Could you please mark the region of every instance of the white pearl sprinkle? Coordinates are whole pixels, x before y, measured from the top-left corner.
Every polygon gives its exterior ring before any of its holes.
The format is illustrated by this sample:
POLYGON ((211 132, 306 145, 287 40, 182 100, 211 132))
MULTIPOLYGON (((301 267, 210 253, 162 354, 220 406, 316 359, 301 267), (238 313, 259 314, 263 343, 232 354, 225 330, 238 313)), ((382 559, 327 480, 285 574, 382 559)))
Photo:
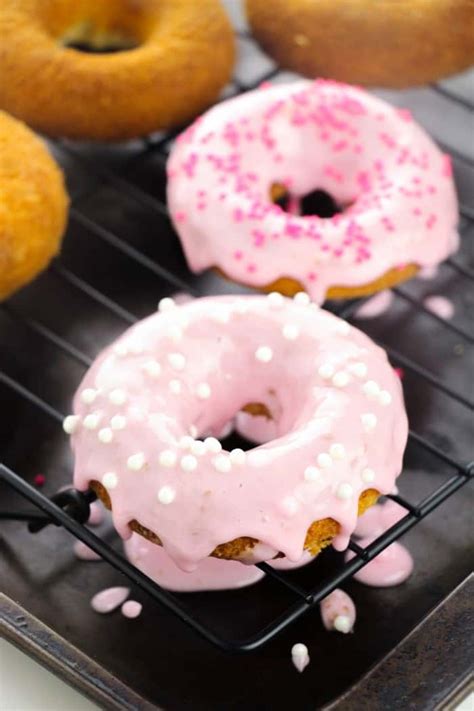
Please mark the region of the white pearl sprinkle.
POLYGON ((267 300, 269 304, 272 308, 279 308, 283 306, 284 302, 284 297, 278 292, 272 292, 267 295, 267 300))
POLYGON ((248 311, 248 305, 245 299, 240 299, 235 302, 233 306, 233 310, 238 313, 242 315, 246 314, 248 311))
POLYGON ((365 363, 361 362, 352 363, 349 367, 350 372, 354 374, 355 376, 359 378, 363 378, 367 375, 368 369, 365 363))
POLYGON ((106 489, 113 489, 117 486, 118 482, 118 478, 116 473, 112 472, 106 472, 102 477, 101 481, 103 485, 106 489))
POLYGON ((175 498, 176 494, 175 490, 169 486, 162 486, 158 492, 158 499, 161 504, 167 505, 173 502, 175 498))
POLYGON ((293 324, 286 324, 283 326, 282 333, 284 338, 291 341, 296 340, 300 334, 300 331, 297 325, 293 324))
POLYGON ((203 382, 203 383, 198 384, 196 388, 196 394, 199 399, 203 399, 204 400, 210 398, 211 394, 211 389, 208 383, 203 382))
POLYGON ((144 363, 142 367, 146 374, 153 378, 157 378, 161 373, 162 369, 160 364, 155 360, 149 360, 144 363))
POLYGON ((318 368, 318 372, 319 376, 326 380, 328 380, 332 378, 334 374, 334 368, 332 364, 328 363, 324 363, 318 368))
POLYGON ((207 451, 211 452, 212 453, 217 453, 221 451, 222 450, 222 446, 218 439, 214 437, 207 437, 204 441, 207 451))
POLYGON ((292 656, 301 657, 306 657, 308 653, 308 651, 307 646, 302 643, 296 643, 298 644, 294 644, 291 650, 291 654, 292 656))
POLYGON ((380 403, 384 406, 388 406, 392 401, 392 397, 390 393, 386 390, 382 390, 379 394, 378 398, 380 403))
POLYGON ((299 508, 299 504, 296 498, 292 496, 287 496, 289 497, 285 497, 281 503, 281 508, 287 515, 291 516, 295 515, 299 508))
POLYGON ((344 500, 348 500, 352 497, 353 493, 353 487, 348 483, 340 483, 336 491, 336 495, 339 499, 344 500))
POLYGON ((133 342, 135 343, 131 343, 129 349, 132 354, 139 355, 143 353, 144 352, 144 348, 142 344, 138 342, 133 342))
POLYGON ((94 402, 98 394, 98 390, 91 388, 85 388, 81 393, 81 400, 86 404, 90 404, 94 402))
POLYGON ((370 381, 365 382, 362 388, 365 395, 370 398, 377 398, 380 392, 380 388, 378 384, 372 380, 368 380, 370 381))
POLYGON ((173 379, 169 381, 169 390, 174 394, 180 394, 182 389, 181 383, 178 379, 173 379))
POLYGON ((333 462, 332 458, 329 453, 323 452, 317 456, 317 461, 318 465, 322 468, 328 468, 332 466, 333 462))
POLYGON ((331 445, 330 450, 330 455, 333 459, 340 460, 344 458, 346 453, 344 445, 341 443, 335 443, 331 445))
POLYGON ((172 353, 168 354, 168 361, 171 366, 174 370, 181 371, 185 368, 186 364, 186 360, 184 355, 180 353, 176 352, 177 353, 172 353))
POLYGON ((222 473, 226 473, 230 471, 232 467, 231 461, 229 457, 223 454, 221 454, 214 458, 213 463, 214 466, 217 471, 222 473))
POLYGON ((184 449, 190 449, 193 443, 194 443, 194 439, 192 436, 188 435, 183 435, 179 440, 179 446, 184 449))
POLYGON ((92 430, 96 429, 99 423, 100 419, 100 415, 97 413, 91 413, 86 416, 83 421, 83 426, 87 429, 92 430))
POLYGON ((142 452, 138 452, 128 457, 127 462, 127 466, 129 470, 136 471, 140 471, 143 467, 145 463, 145 457, 142 452))
POLYGON ((189 431, 190 435, 194 438, 196 438, 198 434, 198 430, 196 426, 192 424, 191 426, 190 424, 189 431))
POLYGON ((339 615, 335 617, 333 624, 335 630, 340 632, 346 634, 350 632, 352 628, 351 626, 351 622, 349 617, 345 615, 339 615))
POLYGON ((299 305, 309 305, 311 300, 308 294, 304 292, 299 292, 295 294, 294 298, 294 302, 298 304, 299 305))
POLYGON ((67 434, 71 435, 75 433, 80 423, 80 417, 77 415, 68 415, 63 421, 62 425, 64 430, 67 434))
POLYGON ((114 346, 114 352, 119 356, 123 356, 121 357, 128 355, 128 347, 123 343, 119 343, 114 346))
POLYGON ((127 393, 122 389, 118 388, 112 390, 109 394, 109 400, 112 404, 117 405, 121 405, 125 403, 127 399, 127 393))
POLYGON ((178 343, 182 340, 183 336, 183 331, 181 327, 177 324, 173 324, 168 328, 167 332, 167 336, 174 344, 178 343))
POLYGON ((361 420, 363 427, 366 432, 370 432, 374 430, 377 424, 377 416, 373 413, 365 413, 361 415, 361 420))
POLYGON ((189 472, 194 471, 197 467, 198 463, 196 457, 190 454, 189 454, 182 457, 180 463, 181 468, 185 471, 189 472))
POLYGON ((110 443, 113 439, 114 436, 111 428, 106 427, 99 430, 98 435, 98 439, 103 443, 110 443))
POLYGON ((210 315, 211 320, 216 321, 214 322, 225 324, 229 322, 230 318, 230 314, 228 310, 222 309, 215 309, 210 315))
POLYGON ((125 417, 117 414, 118 415, 113 416, 110 421, 111 428, 114 430, 121 430, 125 428, 127 423, 127 421, 125 417))
POLYGON ((320 470, 313 466, 307 466, 304 472, 304 477, 306 481, 312 482, 317 480, 320 476, 320 470))
POLYGON ((361 473, 361 477, 364 482, 367 483, 373 482, 375 478, 375 473, 372 469, 367 467, 363 469, 361 473))
POLYGON ((172 450, 163 450, 160 454, 158 460, 160 465, 166 468, 171 468, 175 466, 177 461, 177 457, 176 453, 172 450))
POLYGON ((349 334, 351 330, 351 326, 345 321, 341 319, 336 325, 335 330, 338 333, 342 335, 349 335, 349 334))
POLYGON ((197 456, 201 456, 205 454, 207 450, 206 446, 204 442, 200 440, 195 440, 192 444, 190 449, 192 454, 196 455, 197 456))
POLYGON ((230 451, 229 457, 232 464, 239 465, 243 465, 246 460, 246 452, 239 448, 236 448, 230 451))
POLYGON ((175 308, 176 304, 174 300, 170 297, 165 297, 160 300, 158 304, 158 310, 162 313, 168 312, 175 308))
POLYGON ((271 361, 273 357, 273 353, 272 349, 268 346, 260 346, 255 352, 255 357, 259 362, 267 363, 271 361))
POLYGON ((350 375, 344 371, 340 371, 335 373, 335 374, 332 378, 332 384, 336 387, 342 388, 348 385, 350 381, 350 375))

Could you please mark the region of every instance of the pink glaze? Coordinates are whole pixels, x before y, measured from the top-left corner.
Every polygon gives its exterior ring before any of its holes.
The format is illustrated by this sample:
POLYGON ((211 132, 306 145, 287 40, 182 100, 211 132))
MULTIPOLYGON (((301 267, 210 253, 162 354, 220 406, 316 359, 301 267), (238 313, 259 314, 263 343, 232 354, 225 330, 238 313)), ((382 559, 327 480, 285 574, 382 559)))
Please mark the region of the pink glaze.
POLYGON ((167 552, 183 570, 192 570, 220 544, 245 535, 262 542, 249 553, 250 561, 272 559, 279 551, 294 563, 302 558, 306 531, 313 521, 330 517, 339 522, 342 530, 333 543, 338 550, 344 549, 356 525, 359 494, 370 487, 389 494, 400 471, 407 437, 407 421, 400 382, 387 360, 386 354, 361 332, 312 304, 304 293, 291 300, 274 293, 268 296, 214 297, 197 299, 179 307, 164 299, 158 313, 136 324, 95 360, 75 395, 74 415, 65 419, 64 428, 71 433, 75 460, 74 485, 84 491, 93 479, 101 481, 111 497, 114 524, 124 540, 130 537, 129 520, 136 519, 159 536, 167 552), (240 450, 220 451, 219 441, 198 439, 205 433, 219 432, 248 402, 266 403, 276 423, 275 439, 244 453, 240 450))
POLYGON ((134 619, 138 617, 141 613, 142 609, 142 605, 138 602, 133 600, 128 600, 124 602, 121 608, 121 611, 124 616, 129 619, 134 619))
POLYGON ((355 318, 366 319, 378 317, 389 309, 393 301, 393 292, 389 290, 383 290, 371 297, 355 310, 355 318))
POLYGON ((394 501, 388 500, 383 504, 377 504, 369 508, 363 515, 359 517, 355 530, 355 534, 361 537, 365 538, 370 536, 374 538, 382 534, 405 516, 408 512, 404 508, 394 501))
POLYGON ((303 643, 298 643, 293 646, 291 651, 292 661, 298 672, 303 672, 306 667, 309 663, 310 659, 307 647, 303 643))
POLYGON ((101 614, 106 614, 111 612, 120 606, 121 606, 128 596, 130 592, 129 588, 123 587, 110 587, 101 591, 94 596, 91 601, 91 606, 93 610, 101 614))
POLYGON ((86 561, 95 561, 102 560, 100 556, 94 551, 86 545, 81 541, 76 541, 73 548, 76 556, 78 559, 86 561))
MULTIPOLYGON (((406 581, 413 571, 414 564, 411 554, 401 543, 395 542, 390 545, 365 566, 352 576, 360 582, 366 585, 374 587, 389 587, 398 585, 406 581)), ((357 543, 364 548, 372 542, 373 537, 369 537, 361 540, 357 543)), ((346 554, 346 561, 350 560, 354 555, 350 550, 346 554)))
POLYGON ((330 81, 301 81, 245 93, 213 107, 179 137, 168 162, 168 205, 191 269, 197 272, 216 265, 234 280, 258 287, 285 276, 298 280, 315 301, 321 304, 330 285, 356 286, 373 281, 392 268, 414 263, 426 268, 438 264, 457 248, 457 203, 451 171, 445 170, 450 161, 414 121, 402 118, 398 110, 360 89, 330 81), (290 214, 270 202, 270 189, 273 183, 284 183, 290 191, 292 213, 300 198, 314 189, 327 190, 346 211, 331 218, 290 214))
POLYGON ((100 525, 103 521, 104 517, 104 510, 102 504, 97 502, 93 502, 90 506, 90 514, 87 523, 92 526, 96 526, 100 525))
POLYGON ((350 596, 341 589, 336 589, 323 599, 320 605, 321 617, 325 628, 330 631, 336 630, 345 634, 352 631, 356 620, 356 608, 350 596))
POLYGON ((424 299, 424 305, 427 309, 441 318, 447 320, 452 318, 455 310, 452 301, 440 295, 432 295, 424 299))

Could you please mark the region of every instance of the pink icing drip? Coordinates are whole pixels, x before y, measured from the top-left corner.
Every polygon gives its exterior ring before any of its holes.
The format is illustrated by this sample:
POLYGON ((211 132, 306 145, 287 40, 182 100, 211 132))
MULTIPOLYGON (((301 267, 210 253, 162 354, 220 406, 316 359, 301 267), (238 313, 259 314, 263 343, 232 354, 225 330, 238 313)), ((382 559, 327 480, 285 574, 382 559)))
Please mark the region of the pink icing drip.
MULTIPOLYGON (((414 566, 413 560, 407 549, 400 543, 394 542, 360 570, 354 574, 354 578, 363 584, 374 587, 389 587, 398 585, 406 581, 411 574, 414 566)), ((360 540, 359 543, 363 548, 373 541, 373 537, 360 540)), ((346 553, 346 560, 350 560, 355 555, 351 552, 346 553)))
POLYGON ((355 315, 357 318, 364 319, 368 319, 378 317, 389 309, 393 301, 393 293, 389 290, 384 290, 373 296, 356 309, 355 315))
POLYGON ((441 318, 448 320, 452 318, 455 311, 454 304, 448 298, 438 295, 432 295, 424 299, 424 305, 427 309, 441 318))
POLYGON ((128 596, 130 592, 129 588, 123 587, 111 587, 101 591, 94 596, 91 601, 91 606, 93 610, 101 614, 106 614, 111 612, 121 606, 128 596))
POLYGON ((369 508, 363 515, 359 517, 355 530, 355 534, 364 538, 371 537, 375 538, 390 528, 407 514, 407 511, 399 504, 389 499, 383 504, 377 504, 369 508))
POLYGON ((121 613, 122 611, 123 616, 129 619, 134 619, 138 617, 141 613, 142 609, 142 605, 138 602, 133 600, 129 600, 124 602, 121 608, 121 613))
POLYGON ((182 569, 191 570, 219 544, 243 536, 251 536, 264 543, 260 559, 271 559, 280 551, 292 562, 300 561, 307 529, 313 521, 330 517, 341 523, 341 532, 333 545, 343 549, 356 524, 358 497, 371 485, 382 493, 390 493, 400 469, 407 436, 407 424, 400 383, 383 352, 358 330, 310 304, 284 299, 276 308, 270 298, 241 296, 201 298, 156 314, 135 325, 98 357, 80 385, 73 407, 81 421, 71 439, 75 455, 74 483, 81 491, 87 488, 91 479, 103 481, 111 497, 114 523, 122 538, 130 537, 129 520, 135 519, 159 535, 169 555, 182 569), (192 438, 220 431, 250 401, 266 404, 273 416, 271 440, 247 452, 239 463, 227 452, 216 452, 192 438), (366 413, 372 414, 368 427, 363 423, 366 413), (364 477, 366 469, 371 472, 370 485, 364 477))
POLYGON ((324 625, 327 630, 332 631, 338 628, 340 622, 342 622, 338 631, 345 633, 352 631, 356 618, 356 608, 350 596, 341 589, 336 589, 323 599, 320 605, 321 616, 324 625), (339 618, 338 622, 335 624, 337 618, 339 618), (345 618, 341 621, 340 617, 345 618))
POLYGON ((90 548, 81 541, 76 541, 74 544, 74 552, 77 558, 81 560, 88 561, 96 561, 101 560, 101 557, 90 548))
POLYGON ((307 666, 310 662, 310 658, 307 649, 306 649, 304 653, 300 653, 298 654, 292 653, 292 661, 294 665, 298 672, 302 673, 307 666))

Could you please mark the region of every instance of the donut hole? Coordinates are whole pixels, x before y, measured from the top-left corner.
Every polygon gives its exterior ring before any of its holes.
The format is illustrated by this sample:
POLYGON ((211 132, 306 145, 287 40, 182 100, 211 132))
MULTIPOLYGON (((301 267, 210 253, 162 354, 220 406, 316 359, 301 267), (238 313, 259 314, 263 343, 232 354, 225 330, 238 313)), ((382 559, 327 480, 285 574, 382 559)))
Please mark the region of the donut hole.
POLYGON ((60 44, 64 47, 85 53, 96 54, 114 53, 133 50, 139 47, 142 43, 141 38, 134 36, 130 32, 119 29, 99 27, 90 22, 82 22, 67 30, 60 38, 60 44))
POLYGON ((322 218, 330 218, 344 211, 349 205, 339 205, 332 195, 323 189, 316 189, 301 197, 292 195, 283 183, 272 183, 270 190, 270 197, 272 202, 278 205, 286 212, 303 216, 308 216, 315 215, 322 218))

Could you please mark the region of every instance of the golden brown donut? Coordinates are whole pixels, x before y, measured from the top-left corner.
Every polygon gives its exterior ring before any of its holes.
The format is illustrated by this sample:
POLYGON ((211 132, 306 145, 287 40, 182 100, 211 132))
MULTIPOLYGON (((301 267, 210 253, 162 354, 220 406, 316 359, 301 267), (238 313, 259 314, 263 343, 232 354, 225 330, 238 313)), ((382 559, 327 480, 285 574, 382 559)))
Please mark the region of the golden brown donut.
POLYGON ((281 65, 311 77, 321 76, 351 83, 373 86, 404 87, 428 83, 465 69, 474 63, 474 2, 470 0, 272 0, 246 0, 247 14, 253 34, 265 50, 281 65))
POLYGON ((0 106, 44 133, 51 135, 104 140, 119 140, 141 135, 186 122, 213 102, 229 77, 234 59, 234 41, 231 26, 218 0, 55 0, 3 0, 0 4, 0 106), (124 50, 105 54, 90 53, 67 47, 71 44, 86 45, 96 50, 113 47, 124 50))
POLYGON ((58 252, 66 223, 68 206, 68 198, 64 185, 63 174, 41 141, 22 123, 0 110, 0 299, 4 299, 34 278, 58 252))
MULTIPOLYGON (((315 556, 324 548, 330 544, 333 539, 340 531, 340 524, 331 518, 325 518, 312 523, 307 532, 304 547, 308 551, 315 556)), ((224 559, 232 560, 243 558, 258 542, 255 538, 247 537, 240 537, 231 541, 225 542, 217 546, 210 556, 224 559)), ((366 489, 359 498, 358 512, 360 517, 370 506, 376 503, 380 493, 374 489, 366 489)), ((160 546, 162 541, 154 532, 142 525, 135 519, 129 522, 131 530, 141 535, 148 540, 160 546)), ((111 510, 111 503, 109 495, 104 486, 99 481, 91 481, 90 486, 107 508, 111 510)))

